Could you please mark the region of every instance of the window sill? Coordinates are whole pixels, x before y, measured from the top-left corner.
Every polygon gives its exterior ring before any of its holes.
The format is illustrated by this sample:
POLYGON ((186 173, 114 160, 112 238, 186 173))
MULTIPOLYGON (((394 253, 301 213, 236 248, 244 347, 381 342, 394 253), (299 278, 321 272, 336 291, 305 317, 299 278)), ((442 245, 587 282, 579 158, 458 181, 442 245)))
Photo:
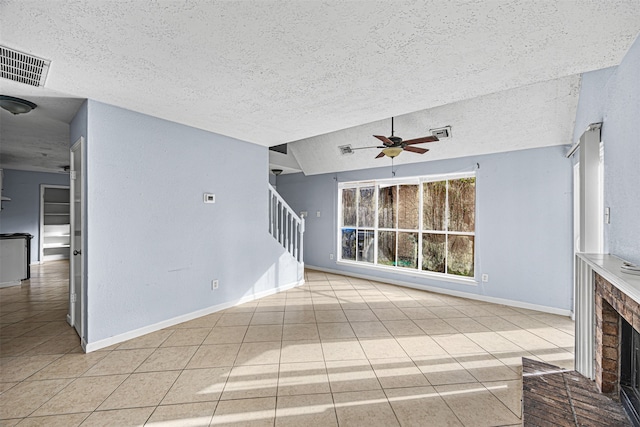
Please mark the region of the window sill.
POLYGON ((422 278, 463 285, 472 286, 478 286, 478 281, 474 278, 466 278, 451 276, 444 276, 417 270, 400 268, 398 267, 389 267, 367 263, 338 260, 335 264, 346 266, 396 274, 418 278, 422 278))

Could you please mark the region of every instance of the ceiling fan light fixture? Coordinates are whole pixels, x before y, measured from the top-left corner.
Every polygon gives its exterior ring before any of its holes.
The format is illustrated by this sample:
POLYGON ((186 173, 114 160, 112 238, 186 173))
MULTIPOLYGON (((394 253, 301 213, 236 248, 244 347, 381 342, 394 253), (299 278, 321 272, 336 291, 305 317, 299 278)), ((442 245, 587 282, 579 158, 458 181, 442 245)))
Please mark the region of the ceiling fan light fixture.
POLYGON ((384 148, 382 151, 385 155, 392 158, 396 157, 403 151, 403 147, 387 147, 389 148, 384 148))
POLYGON ((0 107, 11 113, 15 115, 21 114, 25 114, 30 112, 38 106, 35 103, 19 98, 9 96, 5 95, 0 95, 0 107))

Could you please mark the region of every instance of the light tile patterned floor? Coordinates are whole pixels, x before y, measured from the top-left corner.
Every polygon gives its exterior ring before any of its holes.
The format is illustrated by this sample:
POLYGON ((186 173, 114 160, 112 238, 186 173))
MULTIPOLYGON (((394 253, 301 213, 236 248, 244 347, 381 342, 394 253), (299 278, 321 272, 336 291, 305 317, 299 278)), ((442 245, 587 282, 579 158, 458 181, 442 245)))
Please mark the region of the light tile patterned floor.
POLYGON ((89 354, 82 354, 76 334, 66 323, 68 263, 56 262, 33 268, 31 280, 18 287, 0 289, 0 424, 4 426, 207 426, 395 426, 487 426, 520 424, 521 356, 571 368, 573 364, 573 323, 569 318, 307 270, 304 286, 172 327, 89 354))

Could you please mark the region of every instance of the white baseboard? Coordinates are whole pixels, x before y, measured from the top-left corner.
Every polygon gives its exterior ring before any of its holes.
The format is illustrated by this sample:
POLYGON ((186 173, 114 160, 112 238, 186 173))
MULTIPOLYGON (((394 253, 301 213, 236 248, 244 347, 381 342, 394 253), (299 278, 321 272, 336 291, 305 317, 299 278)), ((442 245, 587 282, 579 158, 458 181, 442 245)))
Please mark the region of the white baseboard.
POLYGON ((426 285, 418 285, 413 283, 397 280, 382 278, 368 275, 321 267, 306 265, 306 268, 319 271, 369 280, 388 283, 400 286, 437 293, 503 305, 537 311, 564 316, 572 316, 571 310, 540 305, 519 301, 469 293, 426 285))
POLYGON ((83 350, 87 353, 102 349, 147 334, 210 314, 238 305, 291 289, 304 284, 304 279, 294 282, 275 288, 245 296, 241 298, 182 315, 147 326, 107 338, 94 342, 88 343, 82 340, 82 344, 83 350))
POLYGON ((21 281, 19 280, 15 281, 9 281, 0 283, 0 288, 10 287, 13 286, 17 286, 21 285, 21 281))
POLYGON ((45 263, 50 261, 69 260, 69 255, 57 254, 53 254, 55 255, 47 255, 42 258, 44 259, 39 262, 41 263, 45 263))

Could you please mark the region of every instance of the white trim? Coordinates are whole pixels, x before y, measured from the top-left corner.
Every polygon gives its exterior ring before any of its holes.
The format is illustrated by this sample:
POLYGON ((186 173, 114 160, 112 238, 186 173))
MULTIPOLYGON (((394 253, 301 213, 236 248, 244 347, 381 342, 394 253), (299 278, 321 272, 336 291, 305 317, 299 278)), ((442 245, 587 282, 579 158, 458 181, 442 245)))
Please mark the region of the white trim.
POLYGON ((578 140, 568 151, 565 156, 566 158, 570 158, 576 152, 580 146, 580 141, 578 140))
MULTIPOLYGON (((458 172, 443 174, 362 181, 351 181, 338 183, 337 195, 338 205, 336 217, 339 225, 335 227, 336 235, 336 264, 351 265, 355 267, 361 266, 365 268, 392 272, 404 275, 427 277, 442 281, 477 286, 478 282, 477 276, 478 272, 474 270, 478 263, 478 255, 476 251, 476 237, 475 224, 473 232, 459 232, 449 230, 449 181, 472 178, 477 181, 477 174, 475 170, 470 172, 458 172), (423 254, 423 248, 422 241, 425 234, 436 234, 445 236, 445 265, 448 270, 449 258, 448 240, 451 235, 458 235, 470 237, 474 240, 473 247, 473 253, 474 277, 470 278, 459 276, 445 272, 441 273, 427 272, 420 269, 406 269, 399 266, 386 266, 378 263, 379 251, 377 234, 382 231, 395 232, 396 244, 395 258, 397 261, 399 248, 398 241, 401 233, 416 233, 418 237, 417 245, 418 257, 418 267, 422 266, 423 254), (414 229, 400 229, 397 217, 393 228, 381 228, 378 221, 379 213, 379 203, 378 196, 380 189, 402 185, 414 185, 418 187, 419 207, 418 227, 414 229), (347 190, 356 190, 356 200, 359 200, 360 189, 374 187, 375 214, 373 226, 358 226, 359 220, 359 209, 356 209, 356 225, 350 226, 343 225, 343 210, 342 201, 343 192, 347 190), (445 230, 424 230, 423 225, 423 184, 446 181, 445 208, 445 230), (360 231, 374 231, 374 264, 358 260, 358 243, 357 239, 360 231), (354 260, 342 259, 343 232, 350 229, 356 233, 356 251, 354 260)), ((395 203, 396 216, 399 216, 399 188, 395 203)), ((478 211, 477 194, 476 190, 475 195, 475 213, 477 218, 478 211)))
POLYGON ((70 176, 70 243, 69 256, 70 260, 69 271, 69 312, 73 327, 78 333, 82 340, 86 339, 87 321, 85 314, 85 301, 87 289, 87 284, 85 278, 85 259, 86 253, 84 245, 86 233, 85 224, 85 211, 86 207, 85 188, 86 177, 85 176, 86 164, 85 139, 81 135, 70 148, 70 159, 71 175, 75 177, 70 176), (79 250, 81 254, 80 265, 80 274, 81 282, 79 287, 80 291, 75 297, 80 300, 80 313, 76 313, 76 304, 72 299, 72 295, 75 291, 77 286, 75 282, 75 263, 78 262, 77 257, 73 254, 76 249, 75 234, 76 222, 80 220, 80 230, 81 236, 79 246, 79 250), (75 191, 78 184, 80 187, 80 219, 76 218, 76 208, 75 191), (77 172, 75 169, 75 161, 78 154, 80 161, 80 175, 77 179, 77 172), (79 326, 79 332, 76 326, 79 326))
POLYGON ((577 257, 581 259, 588 264, 590 268, 632 299, 636 302, 640 304, 640 276, 630 274, 626 273, 621 270, 624 261, 620 258, 616 256, 607 254, 594 254, 578 253, 577 257))
POLYGON ((72 327, 73 327, 73 324, 72 323, 70 314, 67 314, 66 319, 67 323, 72 327))
POLYGON ((602 213, 600 205, 599 188, 600 145, 601 139, 599 126, 592 131, 586 131, 580 138, 581 147, 579 160, 580 168, 580 252, 587 253, 599 253, 601 237, 599 232, 602 213))
POLYGON ((94 342, 88 343, 83 339, 81 344, 86 354, 87 353, 102 349, 147 334, 210 314, 238 305, 291 289, 295 287, 303 285, 306 281, 302 280, 284 285, 264 291, 242 297, 242 298, 213 306, 169 319, 137 329, 94 342))
POLYGON ((415 289, 459 297, 480 301, 527 309, 537 311, 569 317, 571 314, 571 310, 557 308, 519 301, 470 293, 442 288, 426 285, 420 285, 403 281, 383 278, 321 267, 306 265, 306 268, 319 271, 380 282, 382 282, 415 289))
POLYGON ((354 181, 346 181, 338 182, 338 189, 366 187, 371 186, 381 186, 385 187, 404 184, 415 185, 427 182, 435 182, 445 180, 451 180, 472 177, 476 177, 476 167, 473 170, 467 171, 447 173, 412 176, 405 177, 383 178, 370 180, 354 181))
MULTIPOLYGON (((335 264, 358 268, 363 268, 407 276, 422 278, 470 286, 478 286, 478 281, 473 278, 467 278, 450 275, 446 276, 441 273, 434 273, 421 270, 392 266, 387 266, 379 264, 375 264, 356 261, 337 260, 335 264)), ((313 268, 308 266, 307 266, 307 268, 313 268)))
POLYGON ((593 269, 589 264, 580 254, 576 254, 575 259, 575 271, 574 275, 575 301, 574 307, 575 311, 575 340, 574 363, 575 370, 590 379, 595 380, 595 367, 594 363, 595 357, 594 347, 595 339, 595 315, 594 278, 593 269))
POLYGON ((19 280, 15 281, 11 281, 5 282, 0 283, 0 288, 10 287, 13 286, 17 286, 21 285, 21 281, 19 280))

